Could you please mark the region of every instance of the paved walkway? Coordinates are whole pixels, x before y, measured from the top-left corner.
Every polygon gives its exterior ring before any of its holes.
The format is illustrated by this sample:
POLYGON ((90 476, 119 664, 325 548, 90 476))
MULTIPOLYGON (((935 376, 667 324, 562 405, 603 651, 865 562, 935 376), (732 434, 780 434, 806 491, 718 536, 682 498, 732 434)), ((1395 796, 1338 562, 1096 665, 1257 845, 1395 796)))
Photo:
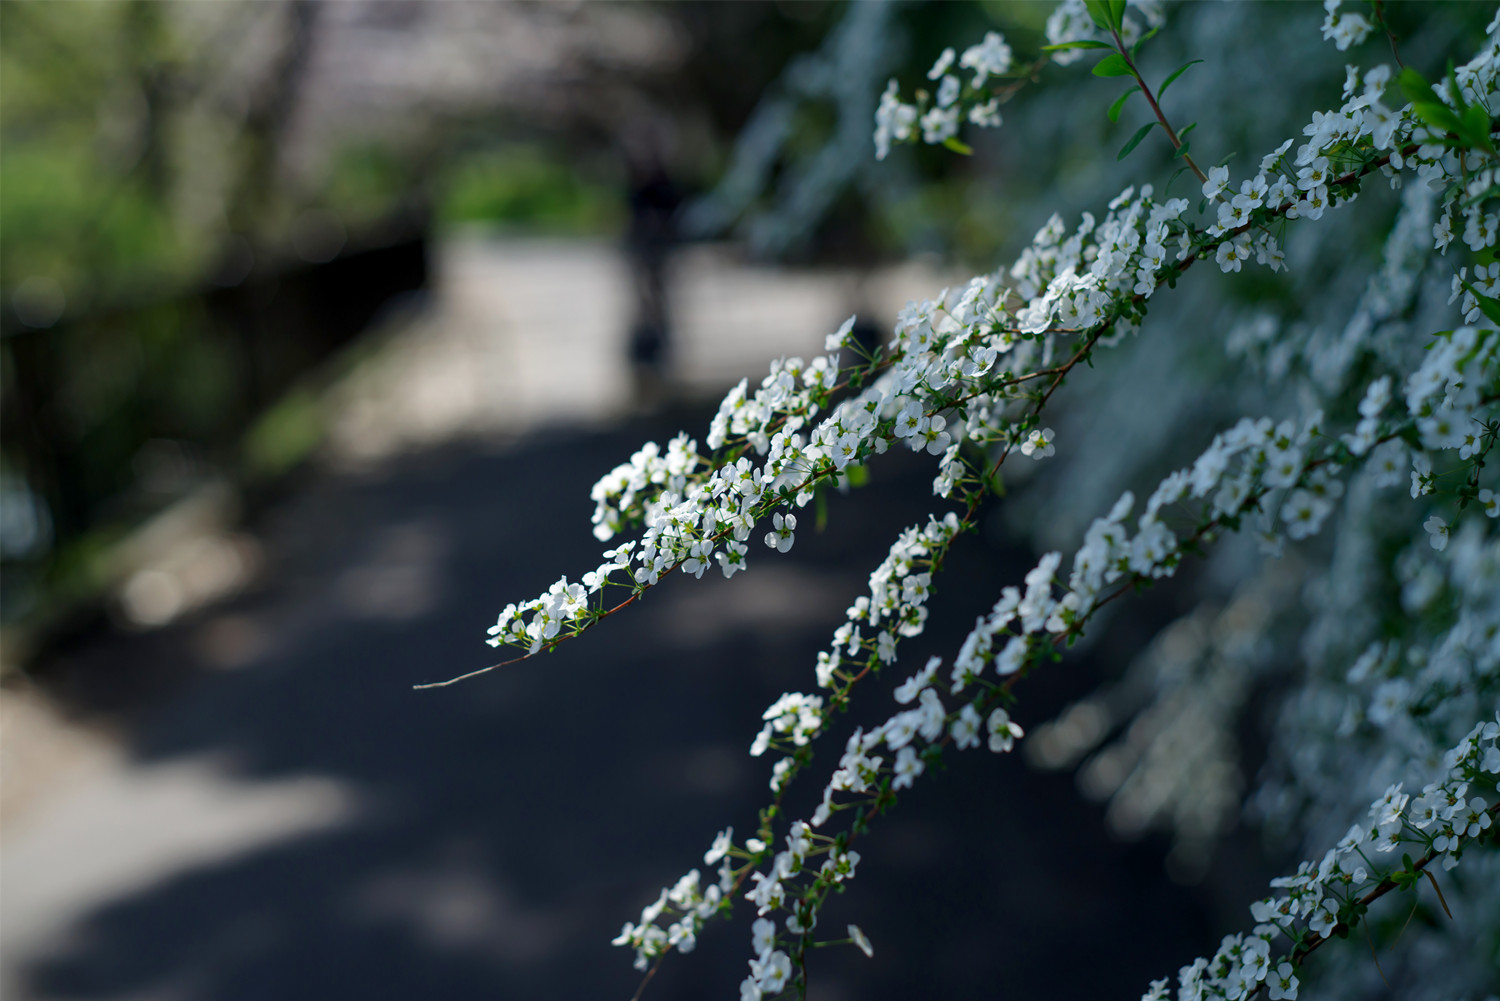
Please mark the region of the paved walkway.
MULTIPOLYGON (((29 773, 10 765, 30 748, 54 747, 45 780, 6 814, 0 849, 0 998, 213 1001, 629 997, 637 984, 627 954, 606 944, 624 921, 693 862, 723 824, 747 829, 766 793, 764 767, 744 754, 762 708, 784 690, 809 687, 813 656, 891 537, 929 508, 930 461, 894 454, 874 470, 875 505, 834 499, 826 533, 803 532, 788 557, 765 553, 734 581, 678 576, 631 611, 553 655, 445 690, 410 689, 485 663, 484 630, 502 604, 593 566, 598 548, 588 530, 589 483, 645 440, 705 428, 709 410, 691 402, 628 418, 621 374, 612 364, 621 299, 618 263, 603 246, 469 242, 449 250, 435 303, 332 392, 342 423, 327 461, 301 479, 257 526, 255 575, 157 628, 95 636, 60 655, 48 683, 81 722, 64 722, 35 695, 6 699, 6 789, 29 773)), ((858 881, 826 913, 831 928, 859 921, 877 945, 874 961, 847 949, 818 954, 815 998, 1128 997, 1212 942, 1199 903, 1163 883, 1153 851, 1105 841, 1099 809, 1081 803, 1069 780, 984 755, 965 758, 915 792, 866 849, 858 881)), ((707 390, 783 351, 810 351, 849 310, 848 276, 803 277, 739 268, 716 250, 683 261, 682 383, 707 390)), ((945 572, 944 600, 914 658, 941 651, 1026 563, 979 539, 945 572)), ((749 951, 745 915, 663 970, 649 998, 731 997, 749 951)), ((1021 721, 1039 720, 1091 684, 1086 664, 1029 682, 1021 721)))

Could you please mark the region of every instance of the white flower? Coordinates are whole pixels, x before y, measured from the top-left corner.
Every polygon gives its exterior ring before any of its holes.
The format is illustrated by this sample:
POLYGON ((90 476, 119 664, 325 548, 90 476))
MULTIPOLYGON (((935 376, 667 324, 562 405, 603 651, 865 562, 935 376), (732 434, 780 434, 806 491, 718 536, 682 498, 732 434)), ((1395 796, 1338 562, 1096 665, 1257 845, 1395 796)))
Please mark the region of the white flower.
POLYGON ((852 924, 848 924, 848 934, 853 943, 868 957, 873 958, 873 948, 868 938, 858 925, 852 924))
POLYGON ((955 49, 946 47, 927 74, 927 79, 935 81, 944 76, 955 61, 955 49))
POLYGON ((923 133, 923 141, 929 144, 938 145, 957 135, 959 120, 959 109, 955 107, 946 107, 934 106, 921 116, 920 123, 923 133))
POLYGON ((1373 29, 1373 25, 1361 14, 1339 13, 1340 0, 1325 0, 1326 16, 1322 26, 1323 38, 1334 41, 1338 50, 1345 51, 1352 45, 1358 45, 1373 29))
POLYGON ((1298 990, 1298 980, 1290 963, 1281 962, 1272 976, 1267 978, 1269 989, 1269 998, 1273 1001, 1280 1001, 1284 999, 1288 1001, 1296 1001, 1298 990))
POLYGON ((1476 837, 1491 826, 1491 819, 1487 811, 1487 803, 1482 797, 1475 797, 1470 800, 1468 808, 1459 822, 1462 827, 1462 831, 1470 837, 1476 837))
POLYGON ((970 123, 980 127, 989 128, 995 128, 1001 126, 1004 120, 999 110, 999 100, 994 98, 981 104, 975 104, 970 108, 967 116, 970 123))
POLYGON ((764 959, 751 962, 752 974, 756 979, 758 987, 763 994, 773 996, 782 992, 791 978, 792 968, 789 956, 784 951, 776 950, 764 959))
POLYGON ((1208 173, 1208 179, 1202 186, 1202 192, 1204 197, 1210 200, 1214 199, 1229 186, 1229 174, 1227 166, 1211 167, 1208 173))
POLYGON ((852 339, 851 334, 857 319, 857 315, 851 315, 836 331, 825 338, 824 351, 833 352, 850 345, 852 339))
POLYGON ((911 138, 919 112, 917 108, 900 101, 897 81, 891 79, 876 111, 876 129, 874 135, 877 160, 884 160, 889 153, 892 141, 905 141, 911 138))
POLYGON ((1450 528, 1444 519, 1434 513, 1424 524, 1424 528, 1429 534, 1429 543, 1434 550, 1442 551, 1448 544, 1450 528))
POLYGON ((748 548, 742 543, 734 541, 730 541, 725 544, 724 550, 718 553, 716 557, 726 578, 730 578, 737 572, 745 568, 745 556, 748 548))
POLYGON ((950 726, 950 733, 958 749, 966 749, 979 745, 979 732, 982 719, 972 705, 965 705, 957 717, 950 726))
POLYGON ((773 522, 773 530, 765 536, 765 544, 769 547, 777 550, 782 553, 788 552, 794 543, 794 531, 797 524, 796 515, 789 513, 783 514, 779 512, 774 515, 773 522))
POLYGON ((961 85, 958 79, 952 76, 945 76, 942 81, 935 97, 937 106, 941 108, 948 108, 957 101, 961 91, 961 85))
POLYGON ((1049 457, 1056 453, 1053 443, 1054 431, 1050 428, 1033 429, 1020 447, 1022 454, 1037 460, 1049 457))
POLYGON ((858 863, 861 857, 858 852, 834 848, 819 871, 832 876, 835 882, 842 882, 853 877, 858 863))
POLYGON ((920 776, 925 769, 925 764, 911 746, 904 746, 899 751, 893 766, 895 776, 891 787, 897 789, 911 787, 916 777, 920 776))
POLYGON ((934 656, 929 658, 924 668, 897 688, 894 694, 895 700, 901 704, 908 704, 917 698, 922 691, 930 685, 941 662, 941 657, 934 656))
POLYGON ((719 833, 715 838, 710 849, 704 856, 705 865, 711 865, 725 857, 732 846, 733 828, 729 827, 719 833))
POLYGON ((752 948, 758 958, 764 961, 775 946, 776 938, 776 926, 774 922, 765 918, 759 918, 752 924, 752 948))
POLYGON ((1309 927, 1318 934, 1326 938, 1330 935, 1337 924, 1337 903, 1329 898, 1323 898, 1309 920, 1309 927))
POLYGON ((1415 499, 1420 496, 1431 494, 1434 489, 1435 481, 1430 460, 1426 454, 1421 452, 1414 452, 1411 461, 1412 468, 1411 477, 1411 497, 1415 499))
POLYGON ((893 750, 904 748, 916 735, 918 726, 921 722, 919 711, 913 710, 895 714, 881 728, 887 745, 893 750))
POLYGON ((1248 260, 1250 256, 1250 240, 1247 234, 1241 233, 1233 239, 1220 243, 1216 256, 1216 261, 1225 273, 1240 271, 1244 261, 1248 260))
POLYGON ((961 67, 975 70, 972 86, 978 88, 982 86, 989 75, 1002 75, 1009 70, 1012 62, 1012 52, 1000 33, 987 32, 982 42, 965 50, 958 63, 961 67))
POLYGON ((947 423, 945 418, 940 415, 934 414, 929 419, 929 425, 918 437, 924 442, 928 453, 934 455, 942 455, 949 447, 952 441, 950 433, 945 430, 947 423))
POLYGON ((997 708, 990 715, 988 721, 989 740, 988 744, 991 751, 996 753, 1007 752, 1013 748, 1015 739, 1024 736, 1024 730, 1010 719, 1005 709, 997 708))

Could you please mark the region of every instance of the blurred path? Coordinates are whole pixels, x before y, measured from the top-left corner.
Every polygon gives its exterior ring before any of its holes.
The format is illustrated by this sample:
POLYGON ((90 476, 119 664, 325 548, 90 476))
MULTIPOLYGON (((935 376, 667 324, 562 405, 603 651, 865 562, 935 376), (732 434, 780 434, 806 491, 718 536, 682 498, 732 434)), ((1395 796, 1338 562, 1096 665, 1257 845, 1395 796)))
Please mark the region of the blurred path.
MULTIPOLYGON (((0 997, 196 1001, 629 997, 637 976, 609 938, 697 858, 724 823, 746 830, 765 796, 766 768, 745 754, 763 707, 784 690, 809 688, 813 658, 891 537, 930 508, 930 459, 893 454, 873 472, 874 505, 834 498, 828 532, 802 531, 791 555, 752 554, 752 570, 732 581, 672 579, 631 611, 557 653, 450 689, 416 693, 409 687, 486 664, 484 630, 500 606, 595 565, 598 547, 588 530, 588 485, 647 439, 704 430, 711 410, 694 406, 623 420, 609 324, 611 254, 599 247, 479 245, 450 257, 439 301, 334 388, 333 413, 355 414, 323 470, 306 474, 259 528, 260 571, 234 594, 147 632, 98 636, 63 653, 48 683, 106 727, 5 821, 0 849, 0 997), (167 678, 149 698, 110 695, 134 677, 167 678), (545 374, 561 360, 573 377, 545 374)), ((1213 943, 1197 903, 1162 883, 1152 850, 1108 843, 1097 808, 1081 803, 1067 776, 1029 774, 1018 759, 971 755, 920 788, 868 846, 856 885, 826 912, 832 929, 857 920, 877 944, 874 961, 847 949, 818 954, 815 998, 948 997, 1136 997, 1146 982, 1213 943)), ((848 310, 834 284, 775 276, 708 264, 681 311, 685 381, 704 386, 802 342, 810 352, 848 310), (722 353, 714 348, 715 295, 748 295, 742 327, 722 323, 722 353)), ((912 644, 911 663, 946 647, 1029 562, 977 539, 950 563, 926 641, 912 644)), ((730 997, 749 953, 744 915, 665 967, 648 998, 730 997)), ((1029 725, 1092 684, 1084 665, 1030 681, 1018 719, 1029 725)), ((863 704, 877 723, 890 702, 878 694, 863 704)))
MULTIPOLYGON (((438 254, 433 306, 340 382, 331 396, 334 448, 340 457, 360 459, 387 455, 402 448, 448 440, 457 435, 513 433, 540 426, 600 427, 635 409, 624 343, 635 300, 629 269, 616 243, 580 240, 502 239, 474 229, 446 240, 438 254)), ((671 257, 669 267, 672 325, 669 376, 677 397, 715 401, 741 377, 757 383, 774 357, 822 353, 823 337, 859 309, 887 331, 907 299, 934 296, 943 282, 932 268, 913 263, 865 274, 845 269, 796 270, 745 264, 728 245, 686 245, 671 257)))

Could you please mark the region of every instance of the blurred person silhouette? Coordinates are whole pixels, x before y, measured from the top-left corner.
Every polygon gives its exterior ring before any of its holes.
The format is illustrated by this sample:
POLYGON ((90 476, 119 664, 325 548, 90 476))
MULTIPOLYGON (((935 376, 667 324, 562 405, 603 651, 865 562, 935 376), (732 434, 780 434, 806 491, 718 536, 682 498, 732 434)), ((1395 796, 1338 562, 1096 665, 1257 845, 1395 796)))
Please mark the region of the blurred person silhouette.
POLYGON ((629 189, 629 221, 626 233, 626 250, 636 294, 635 311, 629 334, 628 357, 632 371, 634 397, 638 406, 649 410, 662 403, 667 389, 667 373, 671 349, 671 337, 667 266, 669 254, 677 236, 677 212, 684 199, 681 190, 671 178, 656 144, 626 151, 629 189))

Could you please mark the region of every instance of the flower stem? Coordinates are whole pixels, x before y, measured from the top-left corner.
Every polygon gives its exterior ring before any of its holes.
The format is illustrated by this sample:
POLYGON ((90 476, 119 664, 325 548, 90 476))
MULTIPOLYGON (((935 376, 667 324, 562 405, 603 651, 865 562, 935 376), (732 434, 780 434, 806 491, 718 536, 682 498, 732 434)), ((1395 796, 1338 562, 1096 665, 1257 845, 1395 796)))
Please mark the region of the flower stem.
MULTIPOLYGON (((1144 80, 1131 57, 1128 49, 1117 30, 1111 29, 1117 49, 1166 134, 1174 149, 1179 151, 1184 144, 1162 111, 1155 96, 1144 80)), ((1207 182, 1207 176, 1196 163, 1189 154, 1184 154, 1182 158, 1202 184, 1207 182)))

